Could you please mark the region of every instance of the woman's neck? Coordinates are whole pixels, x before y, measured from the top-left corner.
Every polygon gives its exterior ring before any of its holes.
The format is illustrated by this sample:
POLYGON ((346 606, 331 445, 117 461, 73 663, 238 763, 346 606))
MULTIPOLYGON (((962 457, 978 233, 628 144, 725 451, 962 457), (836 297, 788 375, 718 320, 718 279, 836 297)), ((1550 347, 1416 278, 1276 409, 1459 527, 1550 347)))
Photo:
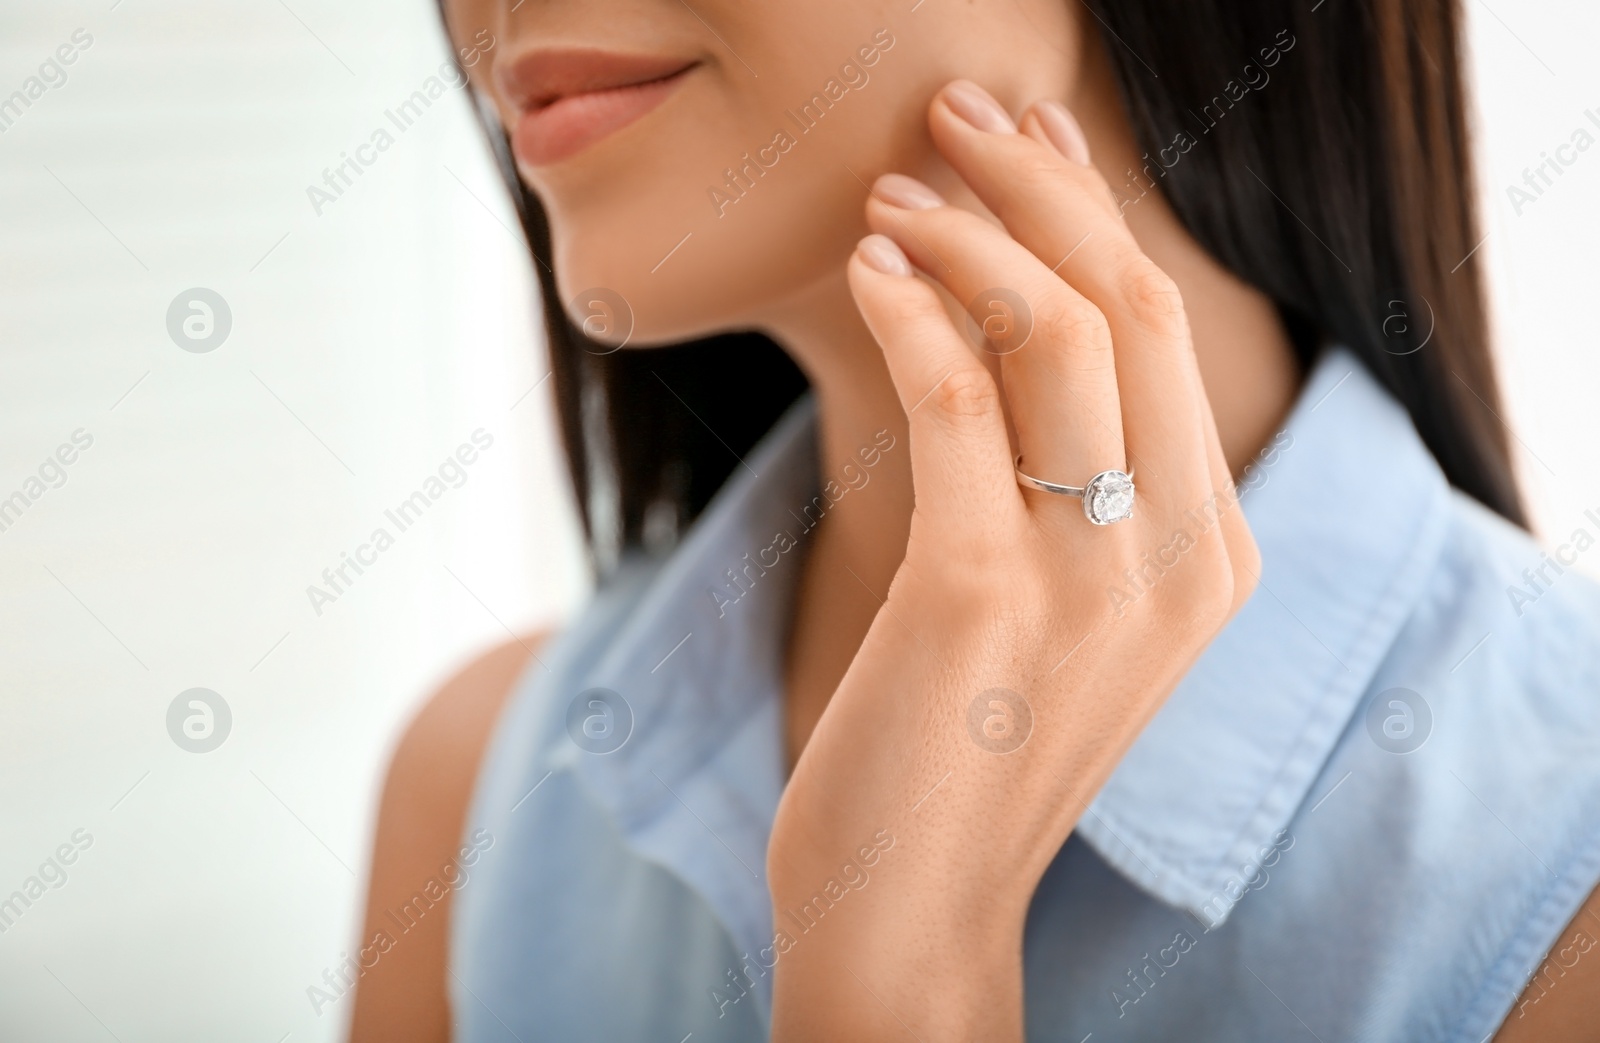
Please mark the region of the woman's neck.
MULTIPOLYGON (((808 374, 818 407, 820 475, 849 491, 831 505, 813 534, 801 580, 788 648, 786 703, 788 764, 791 768, 865 635, 905 554, 913 501, 905 416, 879 349, 857 312, 840 272, 796 294, 764 324, 808 374)), ((1146 254, 1177 283, 1184 300, 1198 362, 1226 459, 1235 478, 1270 438, 1294 401, 1301 377, 1288 335, 1272 302, 1225 270, 1190 235, 1157 190, 1139 197, 1136 185, 1126 192, 1125 218, 1146 254)), ((1145 163, 1120 108, 1109 75, 1089 75, 1070 101, 1088 136, 1096 163, 1118 187, 1145 163)), ((935 186, 953 202, 978 208, 970 195, 947 181, 935 186)))

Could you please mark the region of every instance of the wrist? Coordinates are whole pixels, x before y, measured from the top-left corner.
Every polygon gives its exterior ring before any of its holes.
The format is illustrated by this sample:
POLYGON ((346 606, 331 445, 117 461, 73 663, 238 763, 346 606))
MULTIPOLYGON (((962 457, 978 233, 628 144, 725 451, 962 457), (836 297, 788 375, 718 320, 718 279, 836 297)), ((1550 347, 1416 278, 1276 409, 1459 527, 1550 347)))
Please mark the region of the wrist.
POLYGON ((926 903, 896 901, 887 890, 873 894, 870 888, 816 918, 798 909, 775 910, 780 926, 794 933, 789 950, 774 969, 774 1043, 813 1039, 900 1040, 908 1030, 920 1039, 1022 1040, 1023 982, 1022 931, 998 930, 974 921, 964 925, 928 912, 935 909, 926 903), (801 918, 788 919, 790 910, 801 918))
POLYGON ((1027 901, 992 891, 983 896, 909 837, 882 828, 837 856, 800 852, 776 836, 769 857, 769 882, 773 903, 774 951, 780 956, 775 975, 774 1039, 850 1038, 877 1039, 880 1022, 886 1038, 903 1037, 902 1023, 924 1038, 1012 1038, 1002 1027, 1015 1023, 1019 1040, 1022 1003, 1022 941, 1027 901))

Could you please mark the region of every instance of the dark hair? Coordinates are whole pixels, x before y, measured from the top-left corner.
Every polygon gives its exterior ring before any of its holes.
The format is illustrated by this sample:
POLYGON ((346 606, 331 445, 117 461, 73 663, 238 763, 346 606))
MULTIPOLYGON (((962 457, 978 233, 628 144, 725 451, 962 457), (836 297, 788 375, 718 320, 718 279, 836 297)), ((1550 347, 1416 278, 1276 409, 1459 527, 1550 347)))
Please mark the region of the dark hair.
MULTIPOLYGON (((1401 403, 1452 484, 1515 524, 1526 524, 1502 422, 1481 284, 1457 0, 1351 0, 1285 5, 1272 0, 1084 0, 1099 27, 1146 163, 1119 188, 1123 195, 1158 189, 1203 248, 1278 304, 1304 369, 1325 340, 1348 346, 1401 403)), ((563 312, 549 263, 550 237, 543 208, 516 176, 502 129, 480 107, 537 262, 564 444, 586 530, 602 565, 622 546, 656 543, 694 518, 744 454, 806 386, 797 368, 770 340, 757 334, 723 335, 668 348, 610 351, 586 338, 563 312)))
POLYGON ((1400 402, 1452 484, 1515 524, 1527 525, 1503 424, 1484 301, 1460 35, 1462 22, 1457 0, 1371 0, 1284 4, 1271 0, 1189 0, 1173 3, 1084 0, 1100 22, 1134 131, 1153 157, 1181 131, 1199 140, 1158 183, 1180 219, 1212 256, 1279 304, 1305 365, 1322 337, 1349 347, 1400 402))

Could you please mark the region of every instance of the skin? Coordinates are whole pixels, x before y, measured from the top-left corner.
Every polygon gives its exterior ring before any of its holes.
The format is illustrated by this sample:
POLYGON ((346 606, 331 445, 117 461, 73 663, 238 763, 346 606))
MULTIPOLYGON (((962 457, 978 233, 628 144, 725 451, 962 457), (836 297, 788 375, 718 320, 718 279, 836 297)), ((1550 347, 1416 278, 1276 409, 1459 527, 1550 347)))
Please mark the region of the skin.
POLYGON ((354 1041, 444 1041, 451 1037, 446 961, 451 889, 403 934, 389 915, 412 901, 429 879, 441 879, 441 867, 459 854, 467 807, 488 735, 511 687, 528 660, 538 639, 510 642, 484 653, 443 684, 413 719, 393 754, 380 808, 361 944, 367 947, 378 932, 387 931, 396 941, 359 980, 350 1038, 354 1041))
MULTIPOLYGON (((494 72, 535 48, 582 46, 699 62, 658 109, 577 154, 550 165, 518 167, 550 213, 562 293, 602 286, 622 294, 635 316, 630 348, 745 327, 769 332, 807 372, 818 402, 821 473, 835 475, 886 428, 904 449, 884 453, 868 485, 839 502, 812 537, 789 641, 785 712, 790 778, 773 828, 767 873, 776 909, 795 908, 858 847, 892 835, 895 852, 873 871, 884 883, 829 913, 829 927, 787 953, 776 969, 773 1039, 1022 1039, 1022 922, 1037 881, 1132 740, 1253 587, 1260 561, 1240 511, 1229 511, 1149 593, 1117 615, 1104 593, 1123 568, 1169 540, 1179 515, 1228 490, 1289 409, 1301 378, 1273 306, 1206 255, 1156 193, 1119 210, 1106 177, 1140 162, 1100 42, 1081 5, 1051 0, 928 6, 833 0, 781 10, 736 0, 621 0, 511 4, 458 0, 446 12, 454 40, 496 40, 469 75, 510 127, 518 119, 494 72), (893 40, 817 127, 797 141, 737 202, 718 207, 707 193, 804 103, 886 26, 893 40), (1108 467, 1134 467, 1139 486, 1136 516, 1109 528, 1088 526, 1077 501, 1017 487, 1010 473, 1016 451, 1034 474, 1076 483, 1108 467), (962 304, 994 286, 1017 290, 1032 307, 1033 331, 1021 349, 1002 356, 973 349, 962 304), (1025 694, 1033 721, 1026 745, 1002 757, 980 748, 967 731, 968 705, 996 686, 1025 694)), ((488 673, 447 685, 408 733, 390 773, 375 852, 372 912, 456 848, 470 776, 508 680, 488 673), (432 734, 457 700, 475 708, 475 723, 432 734), (448 770, 451 785, 431 791, 417 775, 448 770)), ((444 1039, 443 933, 362 980, 354 1039, 444 1039)), ((1597 955, 1512 1012, 1500 1039, 1575 1037, 1526 1033, 1594 1016, 1597 955)))

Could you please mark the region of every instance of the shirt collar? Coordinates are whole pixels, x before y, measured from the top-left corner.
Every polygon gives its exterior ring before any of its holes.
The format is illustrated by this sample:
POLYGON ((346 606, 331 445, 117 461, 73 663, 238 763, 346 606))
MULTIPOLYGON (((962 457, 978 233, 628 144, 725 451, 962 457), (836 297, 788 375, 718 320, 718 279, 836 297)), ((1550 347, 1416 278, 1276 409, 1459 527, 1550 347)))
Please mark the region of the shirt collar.
POLYGON ((1208 929, 1224 921, 1240 893, 1237 882, 1251 878, 1305 800, 1422 591, 1440 553, 1448 514, 1448 484, 1403 410, 1350 352, 1335 348, 1317 364, 1283 429, 1246 474, 1240 503, 1262 555, 1257 590, 1194 666, 1115 770, 1078 826, 1079 833, 1104 859, 1153 895, 1197 916, 1208 929))
MULTIPOLYGON (((1159 899, 1195 914, 1208 927, 1224 921, 1235 899, 1229 883, 1262 861, 1304 800, 1419 595, 1440 551, 1449 487, 1404 412, 1349 352, 1335 348, 1317 364, 1283 429, 1246 475, 1241 503, 1262 555, 1258 589, 1186 676, 1093 801, 1076 830, 1108 863, 1159 899)), ((771 945, 772 921, 765 879, 765 846, 784 781, 782 715, 783 649, 817 481, 813 403, 800 400, 736 471, 682 543, 638 596, 635 606, 591 667, 569 682, 575 690, 599 686, 622 694, 633 714, 632 734, 618 751, 598 756, 561 741, 553 755, 574 769, 635 850, 679 874, 710 903, 743 953, 771 945)), ((765 1014, 770 982, 762 981, 755 992, 765 1014)))

